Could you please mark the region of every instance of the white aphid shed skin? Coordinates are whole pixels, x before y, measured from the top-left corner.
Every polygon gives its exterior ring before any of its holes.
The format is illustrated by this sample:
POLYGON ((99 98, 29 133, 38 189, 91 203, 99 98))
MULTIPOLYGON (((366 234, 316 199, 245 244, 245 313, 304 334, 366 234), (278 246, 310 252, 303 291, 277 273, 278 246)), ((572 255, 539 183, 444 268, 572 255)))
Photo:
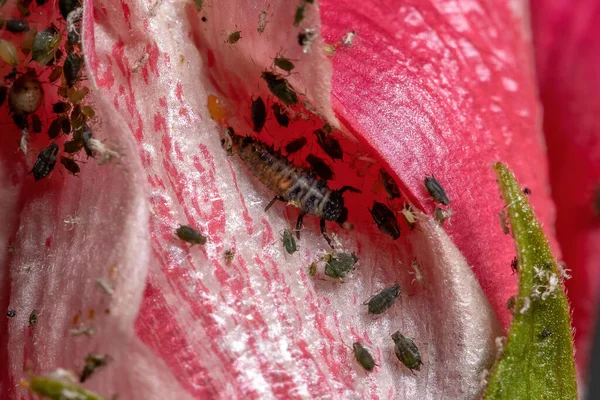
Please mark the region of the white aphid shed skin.
POLYGON ((71 33, 72 32, 77 32, 77 28, 76 23, 82 18, 83 14, 83 7, 79 7, 69 13, 67 17, 67 32, 71 33))
POLYGON ((358 32, 355 30, 351 30, 353 31, 348 31, 343 37, 341 41, 344 46, 348 47, 353 45, 353 42, 355 37, 358 32))
POLYGON ((545 300, 555 293, 559 285, 559 277, 553 272, 549 270, 537 267, 534 268, 535 273, 535 277, 542 282, 538 284, 534 284, 532 290, 532 298, 540 298, 541 300, 545 300))
POLYGON ((518 311, 522 314, 525 314, 529 309, 531 305, 531 300, 529 297, 525 297, 523 300, 523 304, 520 310, 518 311))
POLYGON ((149 54, 145 52, 140 58, 136 60, 132 69, 132 73, 136 73, 137 72, 148 63, 149 58, 149 54))

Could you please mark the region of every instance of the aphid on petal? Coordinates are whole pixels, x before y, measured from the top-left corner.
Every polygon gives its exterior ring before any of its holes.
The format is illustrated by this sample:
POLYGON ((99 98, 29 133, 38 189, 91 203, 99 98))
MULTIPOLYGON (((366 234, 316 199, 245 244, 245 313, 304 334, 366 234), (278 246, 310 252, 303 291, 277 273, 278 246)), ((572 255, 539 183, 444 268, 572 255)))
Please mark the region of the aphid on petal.
POLYGON ((425 186, 429 193, 433 198, 436 202, 448 206, 451 202, 447 196, 447 195, 445 190, 438 180, 433 176, 426 176, 425 181, 425 186))
POLYGON ((519 271, 519 266, 518 257, 515 256, 511 262, 511 269, 513 274, 518 273, 519 271))
POLYGON ((46 148, 41 151, 38 156, 36 160, 30 173, 33 173, 35 182, 47 176, 53 169, 56 163, 57 158, 59 150, 59 148, 57 144, 53 142, 46 148))
POLYGON ((203 8, 204 0, 194 0, 194 3, 198 12, 200 12, 203 8))
POLYGON ((298 27, 303 20, 304 18, 305 10, 305 6, 303 5, 301 5, 296 8, 293 25, 296 27, 298 27))
POLYGON ((58 103, 54 103, 52 107, 54 113, 59 114, 64 113, 70 111, 71 107, 71 104, 66 102, 56 102, 58 103))
POLYGON ((230 265, 233 261, 235 256, 235 249, 229 249, 224 252, 224 258, 226 265, 230 265))
POLYGON ((0 105, 1 107, 4 103, 5 102, 8 91, 8 88, 5 86, 0 86, 0 105))
POLYGON ((185 225, 181 225, 176 231, 177 236, 182 240, 186 242, 193 244, 191 245, 197 244, 204 245, 206 242, 206 238, 197 230, 189 226, 185 225))
POLYGON ((28 321, 30 327, 35 325, 36 324, 38 320, 39 312, 35 309, 30 313, 28 321))
POLYGON ((63 70, 62 66, 55 66, 52 72, 49 76, 48 80, 52 83, 59 79, 62 76, 63 70))
POLYGON ((290 73, 295 67, 295 65, 288 59, 284 57, 280 56, 279 57, 275 57, 273 61, 275 66, 284 71, 290 73))
POLYGON ((79 81, 84 61, 83 58, 75 53, 69 53, 66 58, 63 67, 63 71, 66 82, 68 87, 72 87, 79 81))
POLYGON ((266 9, 262 11, 261 11, 259 15, 257 29, 257 31, 261 34, 263 33, 266 27, 267 21, 267 11, 266 9))
POLYGON ((298 104, 298 98, 296 93, 289 84, 287 80, 276 74, 272 72, 266 70, 261 73, 261 78, 265 80, 270 91, 281 101, 286 105, 298 104))
POLYGON ((236 43, 242 38, 241 35, 241 31, 235 31, 230 34, 229 34, 227 39, 225 43, 232 45, 236 43))
POLYGON ((289 117, 285 111, 284 107, 283 107, 278 103, 274 103, 271 108, 274 114, 275 118, 280 126, 284 127, 288 127, 289 123, 289 117))
POLYGON ((32 59, 38 62, 41 66, 45 66, 53 60, 56 52, 61 41, 62 37, 55 27, 52 26, 39 32, 38 32, 33 41, 32 48, 32 59))
POLYGON ((0 57, 8 64, 15 66, 19 64, 19 60, 16 47, 9 41, 0 39, 0 57))
POLYGON ((366 370, 370 372, 373 371, 375 365, 376 365, 374 360, 370 353, 363 347, 361 343, 355 342, 353 345, 353 350, 355 358, 360 365, 366 370))
POLYGON ((317 263, 314 263, 314 262, 310 264, 308 270, 309 275, 314 277, 316 275, 317 269, 317 263))
POLYGON ((323 52, 329 57, 333 57, 331 56, 335 55, 336 50, 335 46, 325 43, 323 45, 323 52))
POLYGON ((37 34, 37 30, 33 29, 27 31, 23 38, 23 40, 21 46, 21 50, 25 55, 29 55, 31 51, 33 46, 33 42, 37 34))
POLYGON ((285 146, 285 150, 287 154, 291 154, 296 152, 303 148, 307 143, 307 139, 304 137, 300 137, 290 142, 285 146))
POLYGON ((526 187, 524 187, 522 191, 523 191, 523 194, 527 195, 527 196, 531 194, 532 193, 530 189, 526 187))
POLYGON ((9 310, 7 313, 7 317, 12 318, 16 316, 16 311, 14 310, 9 310))
POLYGON ((76 8, 81 7, 80 1, 78 0, 59 0, 59 10, 61 14, 61 15, 65 21, 67 20, 70 13, 76 9, 76 8))
POLYGON ((52 139, 56 138, 60 134, 62 127, 62 120, 63 118, 64 117, 60 116, 51 122, 51 123, 48 129, 48 135, 50 139, 52 139))
POLYGON ((368 313, 377 315, 381 314, 391 307, 395 302, 401 292, 401 288, 399 284, 395 284, 390 287, 383 290, 366 301, 362 304, 368 306, 368 313))
POLYGON ((260 95, 256 100, 252 100, 251 109, 251 117, 253 124, 253 132, 259 132, 263 129, 266 119, 267 112, 265 104, 260 95))
POLYGON ((353 45, 353 42, 354 38, 358 32, 355 30, 354 30, 346 33, 343 37, 341 41, 343 45, 347 47, 353 45))
POLYGON ((283 245, 287 253, 291 255, 297 251, 297 247, 296 242, 291 231, 289 229, 285 229, 283 233, 282 239, 283 245))
POLYGON ((110 361, 110 357, 108 355, 96 354, 88 354, 85 359, 85 365, 80 375, 79 382, 83 383, 94 373, 97 368, 104 367, 110 361))
POLYGON ((385 169, 381 168, 380 171, 380 176, 387 195, 390 200, 400 197, 400 191, 396 183, 389 173, 385 169))
POLYGON ((374 201, 372 208, 369 210, 375 223, 382 232, 387 234, 391 236, 393 240, 399 239, 400 235, 400 229, 396 218, 394 214, 385 204, 374 201))
POLYGON ((337 279, 343 279, 353 270, 355 265, 358 260, 354 253, 337 253, 333 254, 327 254, 323 257, 326 262, 324 270, 325 275, 337 279))
POLYGON ((12 19, 10 19, 6 21, 6 30, 7 30, 12 33, 22 33, 26 32, 30 30, 30 26, 29 25, 26 21, 22 20, 12 19))
POLYGON ((412 371, 415 370, 419 371, 422 364, 421 356, 419 351, 413 340, 405 337, 398 331, 392 334, 392 338, 395 344, 395 352, 398 359, 408 368, 412 371))
POLYGON ((42 130, 42 122, 40 118, 37 114, 32 114, 31 117, 31 121, 32 131, 35 133, 40 133, 42 130))
POLYGON ((408 204, 402 209, 402 213, 408 225, 411 230, 415 228, 417 220, 413 212, 412 211, 412 207, 408 204))
POLYGON ((31 12, 28 7, 28 4, 25 3, 26 1, 30 2, 30 0, 19 0, 17 3, 17 9, 18 9, 21 16, 23 18, 29 17, 31 14, 31 12))
POLYGON ((454 213, 453 209, 449 209, 445 210, 439 207, 436 207, 435 212, 435 219, 442 224, 447 220, 451 218, 454 213))
POLYGON ((313 172, 320 178, 324 180, 329 180, 333 179, 334 174, 330 167, 321 159, 311 154, 306 157, 306 161, 310 164, 311 170, 313 172))
POLYGON ((80 172, 80 168, 76 161, 69 157, 62 156, 61 159, 61 163, 70 174, 77 176, 80 172))
POLYGON ((330 134, 325 133, 322 129, 317 129, 313 132, 317 137, 317 142, 323 151, 328 155, 334 160, 343 158, 343 152, 338 140, 336 139, 330 134))

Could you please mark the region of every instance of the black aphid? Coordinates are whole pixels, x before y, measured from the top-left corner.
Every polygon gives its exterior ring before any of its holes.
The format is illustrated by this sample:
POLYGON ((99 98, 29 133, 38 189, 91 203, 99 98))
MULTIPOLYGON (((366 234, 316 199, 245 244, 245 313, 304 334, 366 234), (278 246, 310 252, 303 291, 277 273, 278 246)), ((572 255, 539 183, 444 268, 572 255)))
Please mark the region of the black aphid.
POLYGON ((396 183, 389 173, 385 169, 381 168, 380 170, 380 174, 384 188, 386 192, 389 199, 400 198, 400 192, 398 187, 396 183))
POLYGON ((511 262, 511 269, 513 272, 513 274, 518 273, 518 265, 519 267, 518 261, 518 257, 515 256, 511 262))
POLYGON ((22 20, 14 19, 10 19, 6 21, 6 28, 9 32, 16 33, 21 33, 26 32, 30 30, 30 26, 29 25, 26 21, 22 20))
POLYGON ((289 123, 289 117, 284 108, 278 103, 274 103, 271 108, 272 108, 275 117, 280 126, 287 127, 288 127, 289 123))
POLYGON ((197 244, 204 245, 206 242, 206 238, 197 230, 189 226, 185 225, 181 225, 176 231, 177 236, 182 240, 192 244, 192 245, 197 244))
POLYGON ((59 114, 67 112, 71 109, 71 104, 67 102, 56 102, 58 103, 54 103, 52 107, 54 113, 59 114))
POLYGON ((55 138, 60 134, 61 130, 61 126, 62 122, 61 123, 62 117, 60 116, 53 121, 51 123, 48 129, 48 135, 50 139, 54 139, 55 138))
POLYGON ((324 152, 328 155, 334 160, 343 158, 343 152, 338 140, 331 135, 326 133, 321 129, 318 129, 313 132, 317 137, 317 142, 324 152))
POLYGON ((19 129, 26 130, 28 129, 28 123, 26 115, 14 114, 13 113, 12 118, 15 124, 19 129))
POLYGON ((83 134, 82 132, 81 138, 83 142, 83 146, 87 156, 93 158, 96 154, 93 148, 92 143, 93 135, 91 130, 88 125, 84 125, 83 130, 83 134))
POLYGON ((546 338, 550 336, 552 333, 552 331, 546 328, 546 329, 543 330, 540 335, 541 335, 542 338, 546 338))
POLYGON ((361 343, 355 342, 353 345, 353 349, 354 355, 358 363, 366 370, 370 372, 373 371, 375 365, 376 365, 374 360, 370 353, 363 347, 361 343))
POLYGON ((16 311, 14 310, 9 310, 7 313, 7 317, 12 318, 16 316, 16 311))
POLYGON ((270 91, 281 101, 286 105, 298 104, 298 98, 296 93, 289 84, 287 80, 276 74, 272 72, 266 70, 262 72, 261 76, 265 81, 270 91))
POLYGON ((305 6, 303 5, 297 7, 294 18, 294 22, 293 25, 297 27, 298 27, 304 18, 305 8, 305 6))
POLYGON ((394 284, 393 286, 382 290, 382 291, 372 297, 367 301, 366 300, 363 304, 368 306, 368 312, 371 314, 380 314, 384 312, 392 306, 400 294, 401 292, 401 288, 399 284, 394 284))
POLYGON ((411 370, 415 370, 419 371, 422 364, 421 356, 419 351, 417 347, 414 342, 410 339, 405 337, 397 331, 391 336, 395 343, 395 352, 397 357, 405 366, 411 370))
POLYGON ((64 143, 64 150, 66 153, 73 154, 79 152, 83 146, 83 141, 74 139, 75 140, 68 141, 64 143))
POLYGON ((71 123, 68 117, 63 117, 61 121, 61 129, 64 134, 70 134, 71 130, 71 123))
POLYGON ((307 139, 304 137, 300 137, 290 142, 285 146, 285 150, 287 154, 291 154, 296 152, 303 148, 307 143, 307 139))
POLYGON ((529 188, 525 187, 524 187, 522 191, 523 191, 523 194, 528 195, 532 194, 531 193, 531 190, 529 188))
POLYGON ((321 159, 314 155, 310 154, 306 157, 306 161, 310 164, 311 170, 313 172, 320 178, 324 180, 329 180, 333 179, 334 174, 330 167, 321 159))
POLYGON ((76 161, 69 157, 62 156, 61 159, 61 163, 65 168, 68 171, 73 175, 76 175, 80 173, 80 168, 76 161))
POLYGON ((385 204, 374 201, 372 208, 369 210, 375 223, 382 232, 388 234, 395 240, 400 237, 400 229, 395 215, 385 204))
POLYGON ((202 22, 206 22, 207 20, 208 19, 204 16, 201 17, 202 22))
POLYGON ((251 109, 251 117, 253 124, 253 131, 259 132, 263 129, 266 119, 267 112, 265 104, 260 95, 256 100, 252 100, 251 109))
POLYGON ((74 53, 69 53, 66 58, 63 67, 63 71, 67 85, 70 87, 72 87, 79 81, 84 61, 82 57, 74 53))
POLYGON ((324 256, 326 263, 324 270, 324 274, 332 278, 341 279, 345 277, 353 270, 354 266, 358 260, 354 253, 337 253, 333 254, 328 254, 324 256))
POLYGON ((76 29, 69 32, 68 31, 67 39, 67 43, 72 46, 75 45, 79 44, 81 40, 81 36, 79 32, 76 29))
POLYGON ((39 315, 38 311, 34 309, 30 314, 29 317, 28 322, 30 327, 35 325, 37 323, 38 319, 38 315, 39 315))
POLYGON ((83 383, 93 374, 96 369, 102 367, 106 365, 110 359, 107 355, 95 354, 88 354, 85 359, 85 365, 80 375, 80 382, 83 383))
POLYGON ((77 8, 81 6, 79 0, 59 0, 59 8, 61 15, 63 19, 67 20, 68 15, 77 8))
POLYGON ((59 150, 58 144, 52 142, 49 146, 41 151, 36 160, 31 171, 33 173, 35 181, 39 180, 47 176, 53 169, 56 163, 57 158, 59 150))
POLYGON ((297 251, 297 247, 296 242, 291 231, 289 229, 285 229, 283 233, 282 239, 283 245, 287 253, 291 255, 292 254, 297 251))
POLYGON ((32 114, 31 117, 31 121, 32 131, 35 133, 40 133, 42 130, 42 122, 40 118, 37 114, 32 114))
POLYGON ((426 176, 425 180, 425 184, 426 188, 430 194, 436 202, 448 206, 451 202, 447 196, 447 195, 445 190, 440 183, 435 177, 431 176, 426 176))
POLYGON ((326 233, 325 221, 334 221, 342 226, 347 221, 348 211, 344 204, 343 192, 348 191, 359 192, 358 190, 349 186, 345 186, 337 190, 331 190, 327 185, 326 181, 316 178, 312 172, 293 164, 267 144, 251 137, 244 137, 233 134, 231 138, 233 148, 251 171, 261 182, 277 194, 265 208, 266 212, 277 200, 284 201, 288 204, 296 206, 300 211, 297 221, 296 228, 298 237, 301 228, 303 219, 306 214, 312 214, 321 219, 320 226, 324 238, 331 245, 330 239, 326 233))
POLYGON ((279 56, 281 57, 276 57, 274 58, 274 62, 275 66, 286 72, 290 73, 295 67, 295 66, 289 59, 279 56))
POLYGON ((226 43, 231 45, 234 44, 239 41, 242 37, 241 36, 241 31, 234 31, 236 32, 232 32, 228 37, 226 41, 226 43))

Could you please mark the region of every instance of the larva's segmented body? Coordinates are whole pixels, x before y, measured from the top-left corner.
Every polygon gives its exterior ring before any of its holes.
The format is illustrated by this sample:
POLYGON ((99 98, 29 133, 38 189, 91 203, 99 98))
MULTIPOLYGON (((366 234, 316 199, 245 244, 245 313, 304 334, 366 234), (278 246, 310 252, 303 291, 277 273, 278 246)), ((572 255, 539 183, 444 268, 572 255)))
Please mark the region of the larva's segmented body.
POLYGON ((265 210, 269 209, 276 200, 281 200, 293 205, 300 209, 300 214, 295 229, 299 230, 302 226, 302 219, 305 214, 312 214, 321 219, 321 230, 326 240, 331 243, 325 231, 325 220, 334 221, 341 225, 347 220, 348 211, 344 204, 343 192, 347 190, 358 192, 356 189, 346 186, 338 190, 328 189, 327 182, 318 178, 310 171, 295 165, 277 152, 270 146, 254 138, 232 135, 232 143, 234 149, 256 177, 265 185, 274 191, 277 195, 267 206, 265 210))

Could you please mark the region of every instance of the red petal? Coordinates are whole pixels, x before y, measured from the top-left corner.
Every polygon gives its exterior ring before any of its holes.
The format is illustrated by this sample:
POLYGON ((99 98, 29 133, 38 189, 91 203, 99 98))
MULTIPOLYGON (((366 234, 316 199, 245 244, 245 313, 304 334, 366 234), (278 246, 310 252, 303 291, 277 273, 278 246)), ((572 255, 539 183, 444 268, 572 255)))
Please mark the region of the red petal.
POLYGON ((548 148, 553 198, 558 208, 556 228, 566 264, 571 269, 572 279, 566 282, 572 304, 578 362, 584 376, 591 350, 590 343, 594 330, 600 283, 600 212, 594 206, 596 192, 600 187, 600 122, 598 118, 600 82, 600 39, 596 22, 600 16, 600 8, 596 1, 583 1, 574 6, 571 2, 558 0, 549 2, 533 1, 531 5, 541 99, 544 107, 544 127, 548 148))
POLYGON ((374 2, 321 1, 325 40, 331 43, 339 40, 347 30, 358 30, 353 48, 339 48, 333 59, 333 104, 339 118, 378 151, 423 209, 433 212, 433 204, 422 184, 425 175, 434 174, 447 189, 455 214, 447 231, 467 258, 505 328, 511 319, 505 303, 516 291, 516 277, 511 275, 510 263, 515 254, 512 237, 503 235, 498 216, 502 206, 491 165, 496 161, 506 162, 521 182, 532 190, 531 200, 538 216, 546 227, 550 227, 554 210, 549 195, 546 160, 538 121, 539 115, 527 43, 517 17, 504 3, 491 5, 484 2, 470 2, 468 10, 440 1, 419 2, 417 6, 392 1, 374 2))

